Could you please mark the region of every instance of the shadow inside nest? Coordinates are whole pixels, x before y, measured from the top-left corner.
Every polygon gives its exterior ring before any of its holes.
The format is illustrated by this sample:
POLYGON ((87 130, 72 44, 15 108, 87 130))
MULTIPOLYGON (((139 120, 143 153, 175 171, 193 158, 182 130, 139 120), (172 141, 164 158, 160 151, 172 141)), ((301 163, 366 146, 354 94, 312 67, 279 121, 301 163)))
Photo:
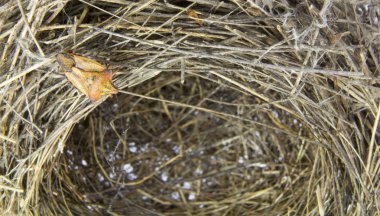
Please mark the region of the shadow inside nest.
MULTIPOLYGON (((286 186, 290 183, 283 180, 295 174, 285 173, 288 166, 297 172, 309 163, 297 166, 294 157, 298 138, 272 128, 271 120, 254 108, 259 105, 257 100, 226 87, 195 77, 188 77, 183 86, 177 78, 165 75, 146 82, 142 87, 131 89, 143 94, 147 92, 153 97, 167 99, 209 109, 219 113, 211 113, 155 101, 148 100, 121 94, 107 100, 96 109, 85 119, 79 122, 74 128, 66 146, 62 166, 67 166, 69 170, 68 176, 75 185, 67 195, 80 200, 84 199, 89 206, 110 206, 114 212, 125 213, 133 206, 141 208, 152 207, 159 212, 181 212, 185 208, 191 207, 193 213, 199 213, 210 204, 201 204, 210 200, 226 200, 240 192, 242 197, 248 192, 258 191, 269 187, 295 190, 286 186), (219 114, 221 113, 242 117, 250 115, 251 121, 247 122, 219 114), (250 184, 249 191, 243 191, 246 184, 250 184), (282 147, 288 150, 284 156, 282 147), (169 80, 166 85, 162 85, 164 80, 169 80), (119 199, 128 201, 129 205, 119 199), (239 106, 243 100, 245 105, 239 106)), ((269 195, 257 199, 258 202, 273 202, 277 195, 269 195)), ((299 122, 292 122, 293 127, 300 130, 303 125, 299 122)), ((280 119, 282 114, 272 110, 271 115, 276 115, 280 119)), ((301 180, 296 184, 304 184, 301 180)))

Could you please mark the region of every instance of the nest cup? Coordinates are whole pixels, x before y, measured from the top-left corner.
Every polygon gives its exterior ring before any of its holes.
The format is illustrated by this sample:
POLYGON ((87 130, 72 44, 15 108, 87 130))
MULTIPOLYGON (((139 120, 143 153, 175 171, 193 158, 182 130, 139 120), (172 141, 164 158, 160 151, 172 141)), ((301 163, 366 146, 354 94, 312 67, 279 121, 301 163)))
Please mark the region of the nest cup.
POLYGON ((1 213, 25 215, 283 215, 379 215, 378 194, 379 135, 378 124, 380 116, 379 93, 379 4, 371 2, 349 2, 309 1, 296 4, 292 1, 265 2, 261 1, 96 1, 10 1, 1 6, 0 15, 5 18, 0 28, 1 74, 1 158, 0 167, 1 213), (92 102, 70 84, 52 57, 63 50, 71 50, 101 61, 113 71, 113 82, 120 92, 112 97, 92 102))

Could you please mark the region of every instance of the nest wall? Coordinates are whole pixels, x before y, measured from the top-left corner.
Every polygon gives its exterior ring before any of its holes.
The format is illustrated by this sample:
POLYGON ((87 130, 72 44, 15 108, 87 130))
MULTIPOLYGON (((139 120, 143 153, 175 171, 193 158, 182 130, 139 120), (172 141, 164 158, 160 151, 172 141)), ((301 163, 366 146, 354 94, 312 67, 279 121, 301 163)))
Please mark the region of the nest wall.
POLYGON ((0 89, 1 93, 0 201, 2 214, 38 215, 317 215, 379 215, 379 135, 378 124, 380 116, 379 59, 379 28, 380 4, 372 1, 243 1, 239 0, 137 1, 100 0, 96 1, 26 1, 16 0, 2 3, 0 7, 0 89), (55 60, 57 53, 72 51, 99 60, 113 70, 115 86, 120 90, 117 95, 93 103, 70 84, 55 60))

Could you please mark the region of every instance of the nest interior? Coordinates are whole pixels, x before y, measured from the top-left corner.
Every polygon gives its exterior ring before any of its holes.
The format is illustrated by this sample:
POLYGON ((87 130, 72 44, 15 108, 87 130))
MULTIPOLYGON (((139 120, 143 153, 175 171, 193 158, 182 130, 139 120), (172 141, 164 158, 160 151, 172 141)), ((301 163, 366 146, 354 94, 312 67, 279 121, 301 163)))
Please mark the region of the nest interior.
POLYGON ((209 0, 165 1, 155 0, 135 1, 101 0, 56 1, 50 0, 33 1, 11 0, 0 4, 0 89, 1 93, 0 200, 2 214, 50 215, 260 215, 379 215, 379 134, 378 123, 380 118, 379 51, 380 4, 373 1, 319 1, 209 0), (117 95, 93 103, 71 85, 56 62, 55 56, 67 50, 99 60, 114 71, 114 83, 120 91, 117 95))

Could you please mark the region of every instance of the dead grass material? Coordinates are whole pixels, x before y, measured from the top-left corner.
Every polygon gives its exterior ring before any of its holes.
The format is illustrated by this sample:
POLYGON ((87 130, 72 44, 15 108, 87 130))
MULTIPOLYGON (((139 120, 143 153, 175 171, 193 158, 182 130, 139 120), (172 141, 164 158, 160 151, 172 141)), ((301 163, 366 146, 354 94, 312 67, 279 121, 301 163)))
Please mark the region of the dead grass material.
POLYGON ((167 0, 123 1, 118 0, 38 1, 11 0, 0 3, 0 96, 1 100, 0 165, 0 214, 8 215, 252 215, 379 215, 379 148, 380 90, 379 85, 380 5, 374 1, 285 1, 199 0, 179 1, 167 0), (114 82, 121 92, 116 96, 93 103, 71 85, 59 69, 55 56, 63 51, 73 51, 85 56, 90 56, 109 65, 115 73, 114 82))

